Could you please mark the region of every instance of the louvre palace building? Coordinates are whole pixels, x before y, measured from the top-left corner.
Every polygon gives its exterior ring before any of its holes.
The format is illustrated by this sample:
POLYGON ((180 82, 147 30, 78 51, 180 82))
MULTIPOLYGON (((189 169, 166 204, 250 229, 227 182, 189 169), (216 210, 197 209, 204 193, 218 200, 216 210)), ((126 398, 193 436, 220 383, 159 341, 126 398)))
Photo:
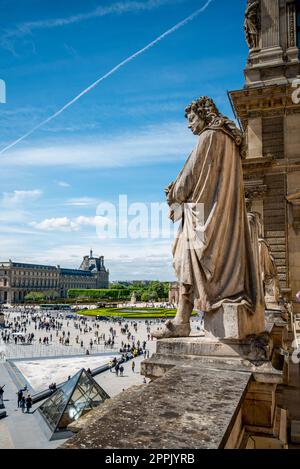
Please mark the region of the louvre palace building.
POLYGON ((16 303, 24 300, 25 296, 32 291, 56 291, 60 297, 66 297, 68 289, 100 289, 109 287, 109 270, 104 267, 104 256, 94 257, 92 250, 89 255, 84 257, 79 269, 73 269, 63 268, 59 266, 51 266, 7 261, 9 262, 0 262, 0 303, 16 303))

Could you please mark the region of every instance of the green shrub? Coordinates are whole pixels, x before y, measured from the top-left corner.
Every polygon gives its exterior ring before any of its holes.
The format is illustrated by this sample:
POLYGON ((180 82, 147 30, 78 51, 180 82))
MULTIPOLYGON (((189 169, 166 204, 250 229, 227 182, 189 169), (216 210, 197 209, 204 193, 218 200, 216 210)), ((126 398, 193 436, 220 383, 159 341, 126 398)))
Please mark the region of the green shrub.
POLYGON ((68 298, 73 298, 84 299, 82 298, 101 300, 126 300, 130 299, 131 291, 126 288, 122 289, 72 289, 68 290, 68 298))

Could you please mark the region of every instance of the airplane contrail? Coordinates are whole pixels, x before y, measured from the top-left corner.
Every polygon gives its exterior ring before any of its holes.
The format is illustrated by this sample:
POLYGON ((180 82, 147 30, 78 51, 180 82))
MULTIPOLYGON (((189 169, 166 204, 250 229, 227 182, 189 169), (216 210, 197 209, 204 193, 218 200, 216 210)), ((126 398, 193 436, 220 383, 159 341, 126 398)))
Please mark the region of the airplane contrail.
POLYGON ((98 79, 94 82, 61 108, 53 114, 43 121, 34 127, 28 132, 21 137, 16 140, 8 145, 0 151, 0 154, 2 154, 22 141, 32 134, 37 130, 43 126, 48 123, 61 114, 91 90, 118 70, 155 45, 163 39, 185 25, 206 10, 213 0, 208 0, 203 6, 168 30, 155 39, 147 45, 130 56, 121 62, 104 75, 98 79))

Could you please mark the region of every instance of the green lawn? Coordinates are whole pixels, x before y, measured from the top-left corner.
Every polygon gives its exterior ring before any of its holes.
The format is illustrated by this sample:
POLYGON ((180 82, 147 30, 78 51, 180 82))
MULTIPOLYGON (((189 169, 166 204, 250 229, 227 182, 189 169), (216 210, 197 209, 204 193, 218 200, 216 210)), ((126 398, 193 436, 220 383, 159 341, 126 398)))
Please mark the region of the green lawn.
MULTIPOLYGON (((88 316, 95 316, 100 315, 110 317, 116 316, 121 317, 128 319, 166 318, 171 318, 175 317, 176 313, 176 309, 156 308, 129 308, 101 308, 93 310, 84 310, 78 311, 78 314, 88 316)), ((196 312, 193 312, 193 316, 197 314, 196 312)))

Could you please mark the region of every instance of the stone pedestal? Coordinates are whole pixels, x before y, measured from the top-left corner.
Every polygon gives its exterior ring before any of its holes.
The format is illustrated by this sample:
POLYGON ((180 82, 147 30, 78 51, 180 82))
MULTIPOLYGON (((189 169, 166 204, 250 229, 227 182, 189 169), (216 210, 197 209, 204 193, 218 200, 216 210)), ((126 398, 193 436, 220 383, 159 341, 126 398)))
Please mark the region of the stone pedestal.
POLYGON ((241 372, 253 373, 257 381, 277 383, 282 383, 283 375, 281 366, 278 370, 273 366, 272 361, 274 353, 274 347, 272 335, 270 333, 257 336, 253 336, 243 340, 233 339, 224 339, 220 340, 207 337, 194 336, 194 337, 171 339, 165 339, 157 341, 157 349, 155 354, 148 360, 144 360, 141 364, 141 373, 151 379, 154 380, 162 376, 169 370, 175 366, 188 364, 193 364, 198 367, 209 367, 213 366, 216 369, 222 369, 233 370, 241 372))
MULTIPOLYGON (((213 370, 217 377, 220 372, 234 373, 238 376, 249 376, 248 386, 241 400, 239 410, 232 422, 232 430, 225 446, 229 448, 246 447, 249 441, 249 435, 266 438, 265 444, 281 447, 286 441, 286 418, 276 404, 276 389, 278 384, 282 384, 285 379, 284 368, 285 364, 284 357, 280 355, 285 336, 283 325, 272 325, 268 326, 268 331, 242 338, 224 338, 192 336, 187 338, 167 339, 158 340, 156 354, 141 364, 141 373, 156 382, 173 370, 187 367, 195 369, 213 370)), ((251 329, 253 324, 246 309, 236 305, 225 305, 226 313, 221 315, 215 323, 213 316, 208 318, 206 328, 210 327, 210 331, 220 330, 221 323, 225 334, 243 336, 251 329)), ((201 400, 205 399, 205 395, 197 397, 201 400)), ((259 325, 257 330, 262 330, 259 325)))
POLYGON ((243 304, 225 303, 216 311, 204 313, 204 329, 211 337, 223 339, 243 339, 250 335, 256 334, 257 335, 263 333, 265 330, 265 325, 264 312, 254 314, 252 311, 243 304))

